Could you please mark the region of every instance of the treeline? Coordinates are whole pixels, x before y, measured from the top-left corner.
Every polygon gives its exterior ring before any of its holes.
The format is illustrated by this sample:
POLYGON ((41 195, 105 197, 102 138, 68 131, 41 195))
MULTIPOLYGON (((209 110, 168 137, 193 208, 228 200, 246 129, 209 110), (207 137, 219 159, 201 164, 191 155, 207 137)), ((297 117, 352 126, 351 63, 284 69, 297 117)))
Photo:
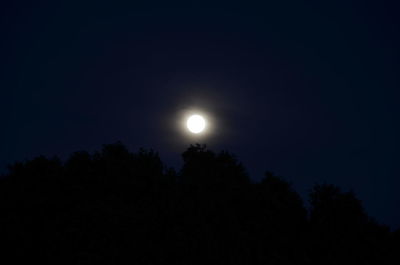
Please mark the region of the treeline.
POLYGON ((366 214, 361 203, 352 192, 345 192, 333 185, 315 185, 309 195, 310 209, 306 210, 300 197, 285 180, 270 173, 266 174, 261 182, 255 183, 250 180, 244 167, 228 152, 215 153, 200 145, 190 146, 182 155, 184 163, 179 172, 164 166, 156 152, 147 150, 131 153, 120 143, 103 146, 102 150, 93 154, 86 152, 73 153, 65 163, 56 158, 51 159, 40 157, 10 166, 9 173, 0 180, 0 228, 2 264, 19 264, 37 262, 41 264, 171 264, 175 265, 260 264, 325 264, 400 264, 400 233, 377 223, 366 214))

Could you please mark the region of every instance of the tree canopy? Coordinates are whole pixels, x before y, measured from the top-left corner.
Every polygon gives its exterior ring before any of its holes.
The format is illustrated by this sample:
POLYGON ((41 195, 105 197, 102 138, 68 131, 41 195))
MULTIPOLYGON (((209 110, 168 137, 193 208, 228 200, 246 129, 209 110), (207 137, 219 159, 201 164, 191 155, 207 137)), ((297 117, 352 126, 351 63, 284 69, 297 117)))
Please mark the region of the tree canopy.
POLYGON ((9 167, 9 172, 0 182, 1 202, 0 237, 6 247, 2 249, 4 256, 16 263, 38 261, 42 264, 239 264, 390 264, 400 261, 398 254, 400 249, 399 231, 393 231, 369 217, 354 193, 342 191, 339 187, 328 184, 318 184, 313 187, 309 195, 310 206, 307 210, 301 198, 288 182, 270 172, 259 182, 252 182, 244 167, 233 154, 226 151, 215 153, 203 145, 192 145, 182 154, 183 166, 178 172, 163 164, 157 152, 141 149, 135 153, 131 152, 120 142, 103 146, 100 151, 92 154, 84 151, 75 152, 64 162, 57 158, 38 157, 28 161, 15 163, 9 167))

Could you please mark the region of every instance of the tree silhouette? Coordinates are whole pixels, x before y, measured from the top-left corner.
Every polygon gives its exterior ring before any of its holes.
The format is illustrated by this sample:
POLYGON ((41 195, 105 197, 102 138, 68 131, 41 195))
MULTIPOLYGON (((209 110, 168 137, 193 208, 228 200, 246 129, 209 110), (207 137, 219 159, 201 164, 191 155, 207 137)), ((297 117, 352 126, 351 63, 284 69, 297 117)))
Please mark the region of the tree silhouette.
POLYGON ((399 261, 400 233, 377 223, 367 215, 361 203, 352 192, 344 192, 334 185, 315 185, 310 194, 310 209, 308 213, 299 194, 282 178, 267 172, 260 182, 251 182, 244 167, 233 155, 226 151, 216 153, 199 144, 191 145, 182 155, 184 164, 179 172, 164 165, 155 151, 142 149, 135 153, 130 152, 121 142, 103 146, 100 151, 91 154, 83 151, 73 153, 64 163, 57 158, 48 159, 42 156, 28 161, 15 163, 9 167, 9 173, 0 180, 1 234, 3 258, 17 263, 38 261, 42 264, 394 264, 399 261))
POLYGON ((388 252, 386 248, 388 233, 388 229, 380 226, 367 216, 362 206, 361 201, 356 198, 354 192, 342 192, 337 186, 324 184, 315 186, 310 194, 311 211, 310 212, 310 221, 312 237, 312 246, 316 254, 314 258, 315 265, 322 262, 326 264, 336 264, 340 263, 345 264, 384 264, 388 262, 388 252))

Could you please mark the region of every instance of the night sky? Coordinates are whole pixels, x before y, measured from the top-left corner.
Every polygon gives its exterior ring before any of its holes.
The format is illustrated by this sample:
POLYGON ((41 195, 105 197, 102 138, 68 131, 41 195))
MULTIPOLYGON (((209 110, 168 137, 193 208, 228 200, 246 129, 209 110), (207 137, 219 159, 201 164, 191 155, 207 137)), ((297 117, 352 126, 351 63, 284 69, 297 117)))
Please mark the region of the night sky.
POLYGON ((353 189, 364 204, 368 213, 382 223, 398 228, 400 223, 399 126, 400 20, 398 4, 382 1, 318 1, 314 4, 289 1, 255 6, 236 4, 190 5, 173 5, 168 1, 141 6, 101 2, 72 4, 59 1, 25 3, 14 1, 0 7, 0 106, 1 110, 0 153, 0 172, 6 172, 6 165, 42 154, 48 156, 59 155, 63 160, 73 151, 82 150, 95 151, 105 144, 121 141, 134 151, 141 147, 158 150, 165 164, 179 168, 181 161, 180 154, 192 143, 205 143, 213 150, 228 149, 243 162, 252 178, 258 181, 267 169, 289 180, 304 198, 314 183, 332 183, 346 189, 353 189), (195 109, 206 114, 214 127, 204 136, 190 137, 180 125, 183 114, 195 109))

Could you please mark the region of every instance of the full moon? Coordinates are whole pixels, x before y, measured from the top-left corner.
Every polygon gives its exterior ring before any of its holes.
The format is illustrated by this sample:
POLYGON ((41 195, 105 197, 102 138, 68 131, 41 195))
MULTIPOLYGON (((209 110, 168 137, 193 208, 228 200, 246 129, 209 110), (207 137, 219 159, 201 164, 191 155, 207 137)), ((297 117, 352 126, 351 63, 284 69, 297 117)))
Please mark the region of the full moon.
POLYGON ((196 134, 203 132, 206 126, 206 122, 204 118, 202 116, 198 115, 192 115, 187 119, 187 123, 186 124, 189 131, 196 134))

